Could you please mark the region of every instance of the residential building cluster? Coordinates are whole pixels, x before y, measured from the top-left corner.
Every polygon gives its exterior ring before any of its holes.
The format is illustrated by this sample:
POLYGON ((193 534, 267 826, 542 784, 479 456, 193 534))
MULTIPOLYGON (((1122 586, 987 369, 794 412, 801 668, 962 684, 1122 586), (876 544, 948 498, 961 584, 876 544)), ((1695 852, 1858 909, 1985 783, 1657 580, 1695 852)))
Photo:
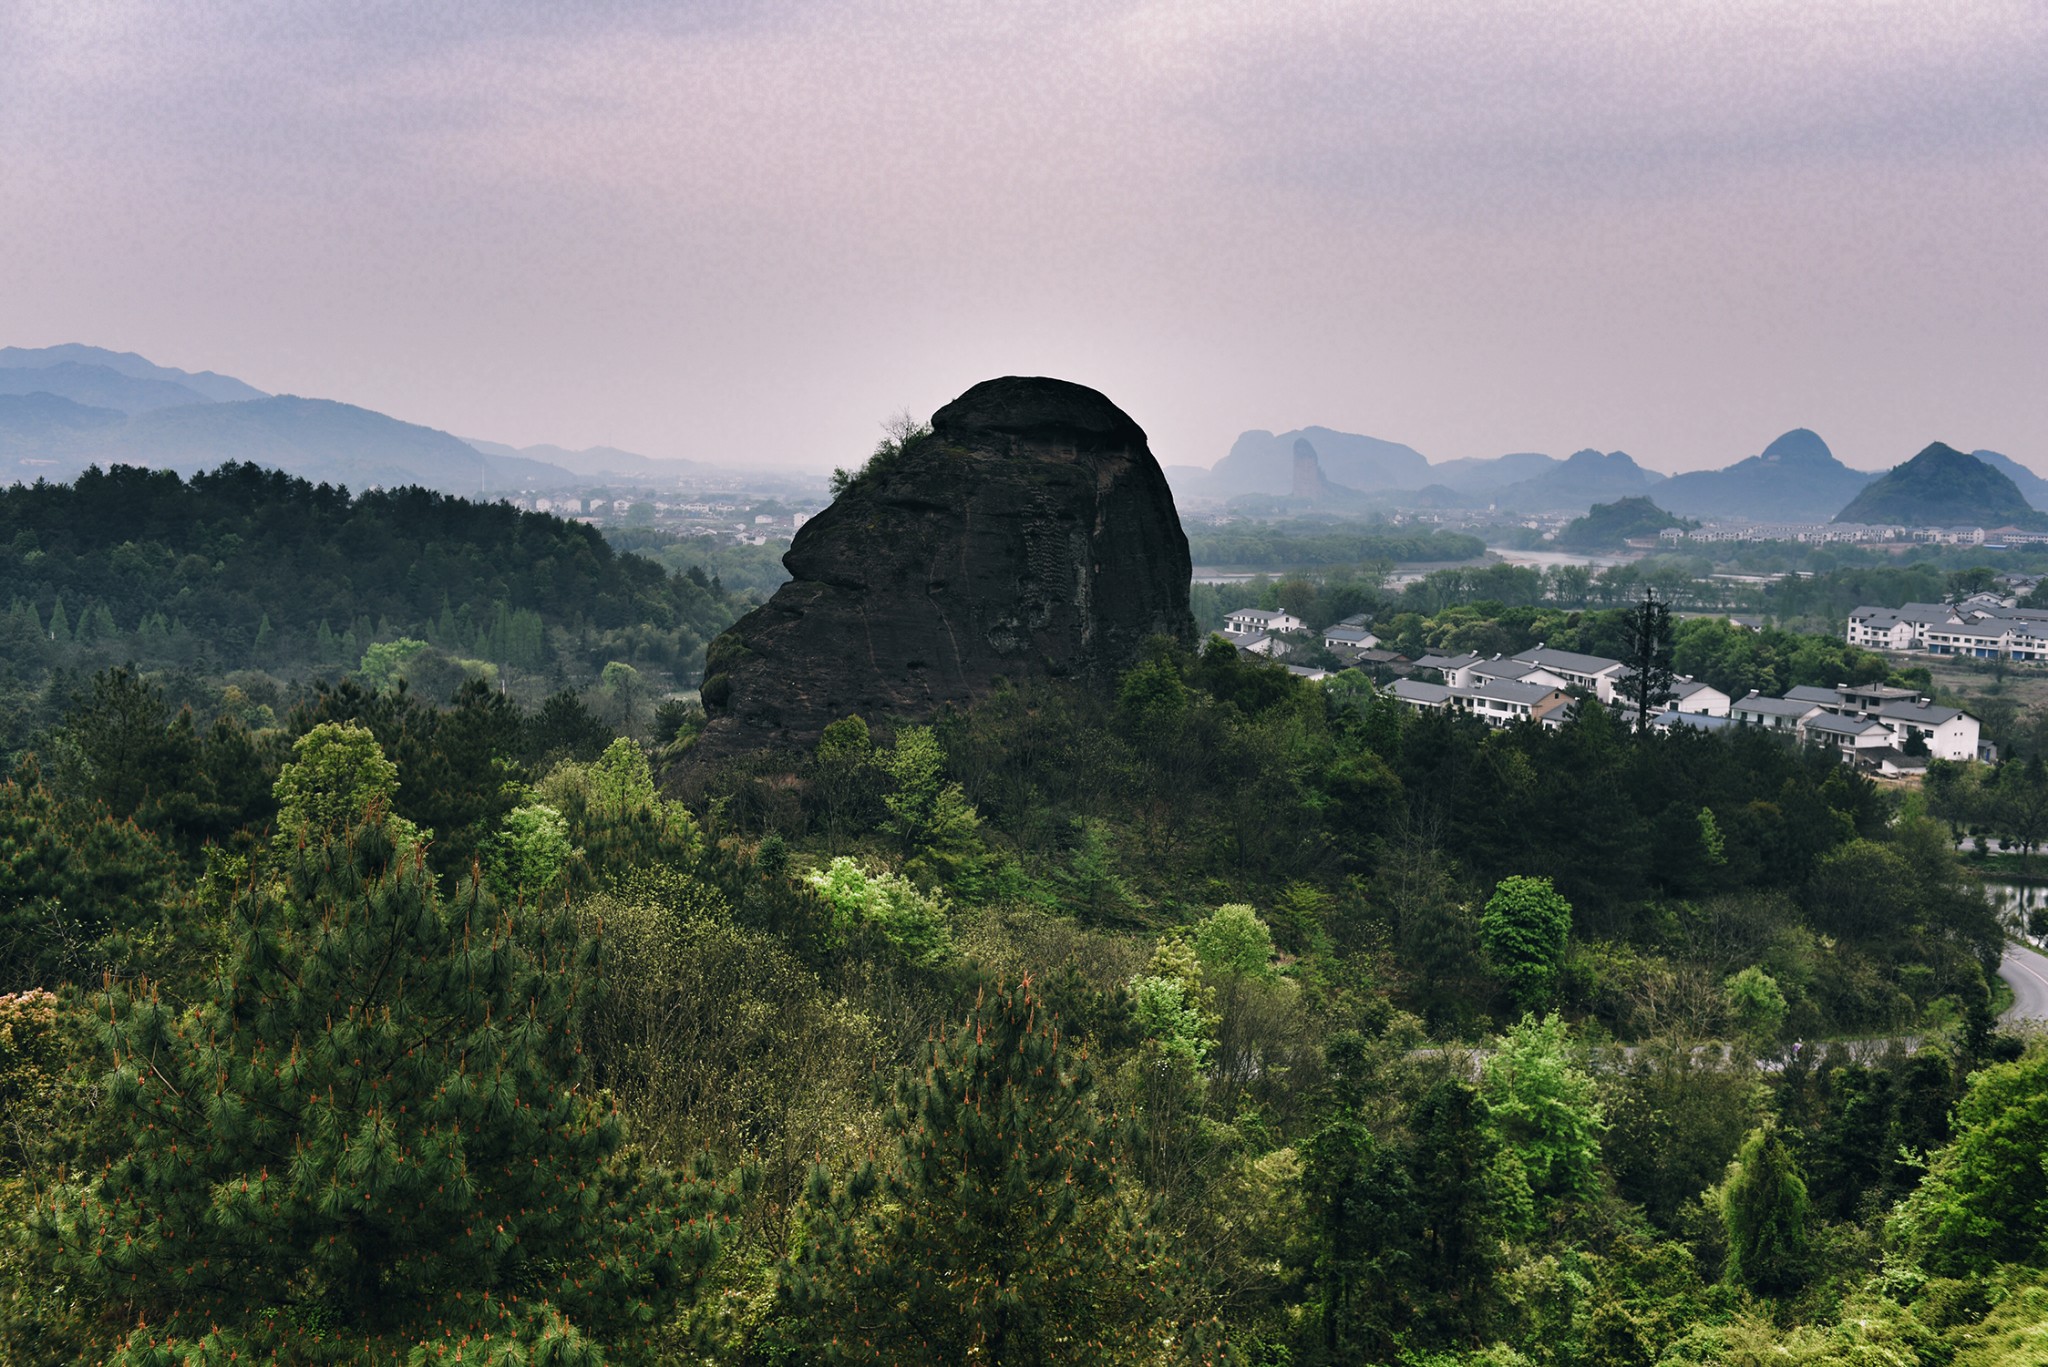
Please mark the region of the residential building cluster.
POLYGON ((1873 524, 1710 521, 1697 528, 1663 528, 1658 537, 1664 543, 1799 542, 1814 544, 1890 544, 1923 543, 1982 546, 1993 549, 2015 545, 2048 542, 2048 533, 2014 527, 1915 527, 1873 524))
MULTIPOLYGON (((1892 776, 1922 773, 1929 758, 1956 760, 1996 759, 1981 739, 1979 720, 1963 711, 1937 704, 1909 689, 1883 685, 1790 688, 1783 697, 1766 697, 1755 691, 1738 700, 1702 681, 1681 677, 1674 681, 1672 696, 1650 725, 1664 731, 1680 725, 1710 731, 1732 726, 1751 726, 1782 733, 1794 741, 1833 748, 1845 762, 1892 776), (1906 753, 1916 740, 1923 754, 1906 753)), ((1554 729, 1570 717, 1578 698, 1587 696, 1626 715, 1634 715, 1623 692, 1628 669, 1621 661, 1538 646, 1508 657, 1426 655, 1414 662, 1416 670, 1434 672, 1442 682, 1402 678, 1388 685, 1389 694, 1417 710, 1456 709, 1498 728, 1529 720, 1554 729)))
POLYGON ((1849 644, 1875 650, 2033 663, 2048 661, 2048 609, 2016 607, 2013 600, 1982 592, 1953 603, 1909 603, 1897 608, 1866 606, 1856 608, 1848 617, 1845 637, 1849 644))
MULTIPOLYGON (((1494 727, 1504 727, 1530 720, 1554 729, 1570 716, 1576 694, 1590 694, 1604 706, 1626 707, 1619 691, 1628 668, 1620 661, 1538 645, 1512 656, 1485 658, 1473 653, 1452 656, 1426 655, 1414 662, 1415 670, 1434 672, 1442 680, 1399 679, 1388 685, 1388 693, 1417 710, 1449 709, 1466 712, 1494 727)), ((1676 681, 1673 710, 1727 716, 1728 695, 1690 678, 1676 681)))
MULTIPOLYGON (((1852 765, 1893 777, 1922 773, 1929 759, 1995 759, 1975 717, 1902 688, 1885 685, 1801 686, 1773 698, 1753 690, 1740 700, 1700 680, 1680 676, 1653 727, 1713 730, 1745 725, 1783 734, 1790 740, 1830 748, 1852 765)), ((1428 654, 1412 661, 1385 650, 1362 614, 1324 629, 1320 643, 1346 667, 1400 676, 1385 681, 1386 693, 1415 710, 1461 712, 1499 729, 1529 721, 1553 729, 1566 722, 1583 697, 1632 718, 1634 710, 1625 695, 1628 666, 1617 660, 1539 645, 1510 655, 1428 654)), ((2042 651, 2048 651, 2048 613, 2014 609, 2009 600, 1983 593, 1953 606, 1910 604, 1904 609, 1862 609, 1851 620, 1850 642, 1888 649, 1941 649, 1940 644, 1894 645, 1905 629, 1928 625, 1939 643, 1964 630, 1967 619, 1995 623, 2008 634, 2039 624, 2042 651)), ((1241 609, 1228 614, 1224 636, 1242 652, 1278 661, 1307 632, 1307 623, 1285 611, 1241 609)), ((1289 672, 1312 679, 1326 678, 1326 671, 1296 665, 1289 672)))
POLYGON ((1964 711, 1931 702, 1911 689, 1878 684, 1844 685, 1832 689, 1808 686, 1791 688, 1779 699, 1753 693, 1731 705, 1731 722, 1790 734, 1805 743, 1823 745, 1838 751, 1846 762, 1892 774, 1920 773, 1929 759, 1995 761, 1995 751, 1982 740, 1979 720, 1964 711), (1917 739, 1925 755, 1908 755, 1905 749, 1917 739))

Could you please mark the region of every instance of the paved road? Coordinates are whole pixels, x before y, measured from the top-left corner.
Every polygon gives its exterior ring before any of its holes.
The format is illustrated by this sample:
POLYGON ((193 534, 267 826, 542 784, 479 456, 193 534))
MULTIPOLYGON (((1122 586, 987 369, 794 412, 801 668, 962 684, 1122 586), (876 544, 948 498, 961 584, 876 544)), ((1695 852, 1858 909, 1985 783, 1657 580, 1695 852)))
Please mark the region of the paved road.
POLYGON ((2014 989, 2014 1004, 1999 1017, 2004 1024, 2048 1020, 2048 956, 2030 948, 2008 941, 1998 974, 2014 989))

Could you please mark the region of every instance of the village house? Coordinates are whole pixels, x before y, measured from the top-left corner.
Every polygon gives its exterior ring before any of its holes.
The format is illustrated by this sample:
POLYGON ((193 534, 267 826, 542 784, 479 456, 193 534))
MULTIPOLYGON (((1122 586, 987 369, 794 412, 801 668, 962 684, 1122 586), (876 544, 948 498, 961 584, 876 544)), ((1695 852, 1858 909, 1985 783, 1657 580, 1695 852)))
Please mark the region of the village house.
POLYGON ((1322 640, 1325 648, 1335 651, 1347 649, 1356 650, 1373 649, 1379 645, 1379 638, 1365 626, 1340 623, 1325 629, 1322 640))
POLYGON ((1227 614, 1225 620, 1225 635, 1238 636, 1264 633, 1269 635, 1306 630, 1306 624, 1300 619, 1283 611, 1269 611, 1257 609, 1240 609, 1227 614))
POLYGON ((1530 720, 1554 729, 1568 716, 1572 698, 1560 689, 1539 684, 1497 681, 1462 687, 1411 679, 1397 679, 1386 688, 1389 695, 1419 711, 1447 709, 1464 712, 1497 729, 1530 720))

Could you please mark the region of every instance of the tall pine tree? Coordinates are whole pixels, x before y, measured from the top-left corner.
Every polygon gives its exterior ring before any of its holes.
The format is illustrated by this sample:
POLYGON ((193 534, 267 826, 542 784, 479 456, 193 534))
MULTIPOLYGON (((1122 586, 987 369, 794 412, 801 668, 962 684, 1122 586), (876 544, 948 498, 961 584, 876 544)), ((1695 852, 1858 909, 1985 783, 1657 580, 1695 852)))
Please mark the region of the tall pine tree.
POLYGON ((182 1008, 148 983, 111 984, 90 1002, 104 1058, 101 1165, 82 1182, 57 1187, 39 1207, 36 1229, 50 1273, 74 1286, 87 1322, 105 1327, 105 1360, 122 1365, 251 1360, 382 1362, 455 1360, 580 1365, 653 1361, 656 1327, 698 1285, 736 1201, 705 1167, 682 1176, 643 1165, 626 1145, 618 1114, 590 1088, 579 1025, 593 991, 597 952, 563 907, 550 914, 504 909, 472 885, 444 902, 418 849, 376 820, 298 847, 240 889, 229 912, 229 952, 210 986, 182 1008))
POLYGON ((1168 1311, 1160 1277, 1170 1267, 1118 1199, 1119 1147, 1091 1108, 1092 1076, 1085 1053, 1064 1036, 1027 979, 1015 986, 984 987, 963 1024, 927 1045, 919 1065, 899 1078, 887 1121, 896 1149, 880 1171, 866 1164, 836 1191, 821 1169, 812 1177, 813 1233, 784 1271, 782 1296, 828 1361, 862 1363, 1091 1364, 1151 1360, 1151 1331, 1168 1311))

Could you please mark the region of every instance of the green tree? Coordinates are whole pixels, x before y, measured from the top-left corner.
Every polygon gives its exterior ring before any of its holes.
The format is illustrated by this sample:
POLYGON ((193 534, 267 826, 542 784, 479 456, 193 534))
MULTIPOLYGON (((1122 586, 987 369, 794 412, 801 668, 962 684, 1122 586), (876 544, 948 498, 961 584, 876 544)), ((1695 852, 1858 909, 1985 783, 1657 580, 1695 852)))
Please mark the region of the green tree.
POLYGON ((2000 1263, 2048 1265, 2048 1129, 2048 1049, 2037 1044, 2018 1059, 1979 1070, 1970 1077, 1967 1091, 1955 1110, 1955 1134, 1949 1145, 1934 1156, 1922 1183, 1901 1206, 1893 1220, 1893 1231, 1936 1274, 1961 1277, 1981 1275, 2000 1263))
POLYGON ((1730 1279, 1761 1293, 1779 1295, 1796 1291, 1809 1276, 1808 1193, 1797 1162, 1775 1125, 1768 1122, 1745 1139, 1715 1200, 1728 1238, 1727 1272, 1730 1279))
POLYGON ((820 738, 813 757, 813 789, 824 813, 828 834, 835 837, 865 824, 876 801, 878 775, 874 764, 875 752, 869 729, 863 717, 848 716, 826 726, 820 738))
POLYGON ((834 925, 842 934, 861 926, 870 927, 913 964, 920 967, 933 967, 945 957, 951 944, 944 896, 925 892, 901 875, 866 870, 852 857, 838 855, 825 870, 815 870, 806 877, 810 886, 832 909, 834 925))
POLYGON ((293 850, 274 877, 243 883, 228 912, 229 952, 209 986, 182 1008, 146 982, 117 984, 93 998, 106 1111, 89 1177, 53 1190, 35 1226, 48 1272, 73 1284, 115 1365, 247 1360, 430 1361, 464 1344, 501 1362, 654 1362, 653 1328, 696 1289, 736 1200, 703 1169, 681 1178, 634 1159, 617 1116, 590 1086, 579 1023, 595 991, 596 950, 566 911, 505 910, 475 885, 444 903, 428 871, 371 811, 369 822, 293 850))
POLYGON ((915 1067, 900 1074, 885 1122, 894 1142, 881 1170, 866 1165, 836 1186, 821 1167, 812 1177, 810 1234, 783 1271, 779 1295, 826 1362, 1136 1363, 1149 1355, 1148 1332, 1166 1308, 1156 1284, 1165 1262, 1118 1199, 1118 1143, 1093 1113, 1091 1066, 1027 982, 982 988, 964 1022, 926 1045, 915 1067))
POLYGON ((560 814, 567 826, 570 842, 582 852, 573 862, 572 877, 576 882, 615 885, 634 876, 637 870, 663 865, 687 865, 701 853, 705 841, 702 829, 682 803, 658 797, 647 756, 636 742, 619 737, 594 761, 586 763, 565 760, 557 764, 535 787, 535 796, 560 814))
POLYGON ((104 969, 127 961, 134 936, 157 924, 173 885, 173 862, 152 836, 127 820, 114 820, 97 802, 65 801, 52 792, 31 759, 13 776, 0 783, 0 992, 92 980, 104 969))
POLYGON ((1730 1015, 1742 1037, 1754 1047, 1767 1048, 1776 1043, 1783 1029, 1789 1009, 1785 996, 1777 981, 1759 967, 1752 965, 1726 980, 1723 986, 1723 996, 1730 1015))
MULTIPOLYGON (((314 843, 334 835, 364 819, 366 813, 387 814, 398 789, 397 767, 384 753, 372 731, 362 725, 327 722, 313 728, 293 743, 294 760, 283 766, 272 790, 279 805, 276 841, 283 848, 295 843, 314 843)), ((412 845, 422 837, 409 823, 393 817, 392 837, 412 845)))
POLYGON ((1542 1206, 1572 1197, 1590 1197, 1597 1189, 1601 1136, 1607 1125, 1594 1080, 1577 1064, 1577 1048, 1567 1025, 1554 1013, 1539 1019, 1528 1015, 1497 1040, 1482 1067, 1480 1092, 1486 1103, 1487 1123, 1506 1151, 1515 1157, 1533 1195, 1542 1206))
POLYGON ((1274 946, 1270 931, 1251 906, 1234 902, 1218 908, 1195 927, 1193 938, 1194 950, 1204 969, 1212 973, 1257 978, 1271 977, 1274 946))
POLYGON ((881 828, 896 839, 907 860, 906 872, 928 880, 972 892, 984 864, 978 815, 959 784, 944 780, 945 753, 930 727, 912 726, 901 729, 895 745, 877 760, 893 785, 882 799, 888 815, 881 828))
POLYGON ((1486 1119, 1486 1104, 1468 1083, 1446 1078, 1433 1085, 1413 1111, 1409 1122, 1415 1137, 1408 1154, 1410 1184, 1417 1206, 1418 1234, 1415 1248, 1414 1279, 1423 1329, 1430 1342, 1441 1343, 1469 1342, 1489 1322, 1504 1233, 1496 1172, 1501 1147, 1486 1119))
POLYGON ((373 643, 364 651, 356 675, 366 688, 376 692, 393 687, 404 677, 407 665, 429 649, 429 642, 403 636, 396 640, 373 643))
POLYGON ((1323 1353, 1331 1363, 1385 1359, 1405 1321, 1418 1215, 1410 1171, 1399 1153, 1376 1138, 1366 1122, 1359 1085, 1368 1071, 1360 1065, 1365 1044, 1354 1032, 1331 1039, 1329 1051, 1337 1080, 1334 1112, 1303 1146, 1303 1188, 1315 1235, 1313 1271, 1318 1288, 1316 1309, 1321 1323, 1323 1353))
POLYGON ((1557 979, 1564 963, 1573 910, 1547 877, 1512 876, 1499 881, 1480 918, 1480 938, 1489 967, 1505 985, 1518 1006, 1528 1011, 1547 1004, 1554 995, 1557 979))
POLYGON ((557 889, 567 872, 575 851, 563 816, 545 803, 528 803, 509 812, 500 831, 485 845, 482 861, 492 893, 503 901, 530 900, 557 889))
POLYGON ((1202 1067, 1215 1045, 1214 1032, 1219 1021, 1213 1011, 1215 992, 1202 983, 1201 965, 1186 940, 1174 935, 1160 941, 1145 972, 1133 976, 1128 983, 1133 1021, 1147 1040, 1169 1059, 1181 1060, 1191 1069, 1202 1067))

